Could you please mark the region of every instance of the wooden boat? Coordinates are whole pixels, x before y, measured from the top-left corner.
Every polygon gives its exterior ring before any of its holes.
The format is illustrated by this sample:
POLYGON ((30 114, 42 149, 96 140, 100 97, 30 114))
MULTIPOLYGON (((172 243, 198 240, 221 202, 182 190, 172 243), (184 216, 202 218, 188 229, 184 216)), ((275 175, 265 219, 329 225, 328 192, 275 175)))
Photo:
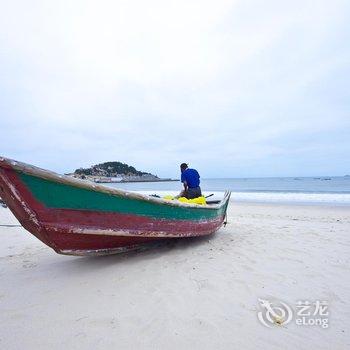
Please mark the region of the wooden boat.
POLYGON ((58 253, 72 255, 101 255, 115 253, 134 248, 149 241, 160 240, 172 238, 210 235, 219 229, 224 223, 230 192, 226 192, 219 204, 202 206, 161 199, 111 188, 61 175, 9 159, 0 157, 0 195, 24 228, 58 253))

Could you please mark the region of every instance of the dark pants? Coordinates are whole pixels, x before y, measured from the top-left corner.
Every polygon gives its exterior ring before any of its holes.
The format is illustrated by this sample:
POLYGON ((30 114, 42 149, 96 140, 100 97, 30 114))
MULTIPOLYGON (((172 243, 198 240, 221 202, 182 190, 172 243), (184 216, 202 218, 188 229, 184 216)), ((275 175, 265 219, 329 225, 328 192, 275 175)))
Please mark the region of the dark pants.
POLYGON ((198 187, 194 188, 188 188, 187 193, 185 193, 185 196, 187 199, 191 199, 196 198, 202 196, 201 189, 199 185, 198 187))

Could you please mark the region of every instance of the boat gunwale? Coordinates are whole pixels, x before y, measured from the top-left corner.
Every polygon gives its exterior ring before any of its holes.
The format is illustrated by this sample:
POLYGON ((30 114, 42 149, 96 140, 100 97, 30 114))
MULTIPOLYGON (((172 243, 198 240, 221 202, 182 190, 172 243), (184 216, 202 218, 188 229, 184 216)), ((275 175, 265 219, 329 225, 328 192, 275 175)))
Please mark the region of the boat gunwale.
POLYGON ((38 167, 11 159, 4 157, 0 157, 0 167, 12 169, 20 172, 41 178, 45 180, 52 181, 71 186, 103 193, 111 195, 115 195, 127 198, 164 205, 187 208, 196 209, 217 210, 223 207, 229 199, 230 195, 230 191, 225 191, 224 196, 218 204, 212 205, 200 205, 175 201, 171 201, 138 193, 112 188, 94 183, 88 180, 82 180, 63 175, 38 167))

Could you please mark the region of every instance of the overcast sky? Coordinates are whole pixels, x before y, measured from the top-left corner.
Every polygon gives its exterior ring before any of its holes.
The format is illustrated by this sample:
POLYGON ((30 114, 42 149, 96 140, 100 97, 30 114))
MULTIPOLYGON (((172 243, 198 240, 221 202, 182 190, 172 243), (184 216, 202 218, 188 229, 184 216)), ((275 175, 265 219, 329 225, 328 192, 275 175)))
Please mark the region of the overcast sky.
POLYGON ((118 1, 114 0, 84 1, 75 0, 37 1, 0 0, 0 155, 27 162, 59 172, 66 172, 100 162, 118 160, 162 176, 178 176, 178 164, 184 161, 198 169, 203 177, 230 177, 344 175, 350 172, 350 1, 297 1, 248 1, 202 1, 178 0, 118 1))

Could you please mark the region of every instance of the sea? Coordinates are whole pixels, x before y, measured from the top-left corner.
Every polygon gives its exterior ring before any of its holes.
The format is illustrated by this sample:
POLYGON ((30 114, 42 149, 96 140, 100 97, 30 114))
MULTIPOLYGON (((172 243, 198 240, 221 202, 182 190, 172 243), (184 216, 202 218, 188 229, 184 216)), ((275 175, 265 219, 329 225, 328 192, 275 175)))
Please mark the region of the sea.
MULTIPOLYGON (((229 190, 232 192, 230 200, 240 202, 275 203, 288 204, 292 203, 310 205, 325 205, 350 206, 350 176, 336 177, 282 177, 260 178, 230 178, 208 179, 201 179, 201 187, 204 195, 214 194, 211 198, 218 199, 223 196, 224 191, 229 190)), ((168 182, 148 182, 126 183, 109 184, 106 186, 147 194, 156 194, 162 196, 168 194, 174 195, 181 191, 182 185, 180 181, 170 181, 168 182)))

